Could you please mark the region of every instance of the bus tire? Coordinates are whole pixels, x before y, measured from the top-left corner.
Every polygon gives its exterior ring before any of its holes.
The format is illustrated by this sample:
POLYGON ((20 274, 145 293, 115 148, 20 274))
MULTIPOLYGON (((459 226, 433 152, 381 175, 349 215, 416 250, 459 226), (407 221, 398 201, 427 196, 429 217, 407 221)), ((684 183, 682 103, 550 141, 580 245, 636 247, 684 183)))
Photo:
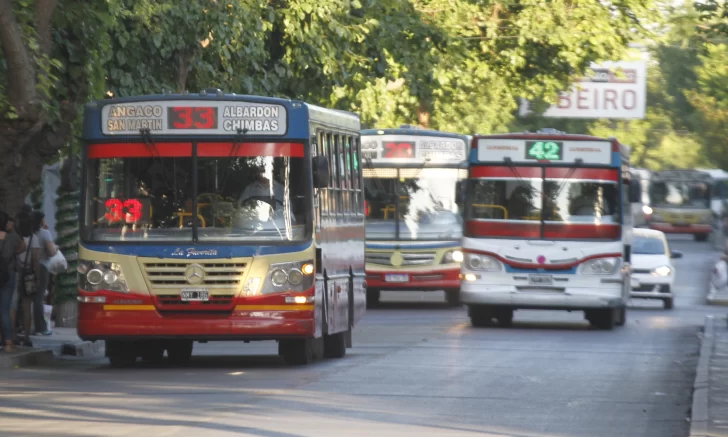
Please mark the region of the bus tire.
POLYGON ((611 330, 614 328, 617 317, 617 309, 613 309, 605 309, 591 310, 585 311, 585 317, 589 322, 593 326, 598 329, 605 330, 611 330))
POLYGON ((445 294, 446 300, 448 305, 452 307, 457 307, 461 306, 460 297, 460 288, 456 289, 445 290, 445 294))
POLYGON ((492 325, 493 313, 490 307, 484 306, 469 306, 468 311, 472 327, 487 327, 492 325))
POLYGON ((106 355, 112 367, 117 368, 131 367, 137 362, 137 352, 134 343, 121 341, 108 340, 105 341, 106 355))
POLYGON ((703 242, 708 241, 708 238, 709 234, 694 234, 694 240, 698 242, 703 242))
POLYGON ((324 358, 343 358, 346 354, 346 331, 333 334, 325 335, 324 338, 324 358))
POLYGON ((626 306, 623 306, 618 309, 618 313, 617 320, 615 323, 616 326, 624 326, 626 323, 627 313, 626 306))
POLYGON ((367 308, 372 308, 378 305, 380 301, 381 293, 381 291, 377 289, 367 289, 366 294, 366 300, 367 308))
POLYGON ((673 309, 674 305, 673 299, 672 297, 670 298, 665 298, 663 301, 663 305, 664 309, 668 309, 669 310, 673 309))
POLYGON ((191 359, 193 348, 193 342, 190 340, 174 340, 167 343, 166 347, 168 358, 170 363, 176 365, 183 365, 188 363, 191 359))
POLYGON ((514 314, 514 310, 509 308, 499 309, 496 313, 496 318, 500 327, 508 327, 512 326, 514 314))
POLYGON ((146 342, 139 345, 140 353, 142 360, 143 361, 151 363, 158 363, 162 361, 164 357, 165 349, 164 344, 157 342, 146 342))
POLYGON ((287 365, 306 365, 314 362, 313 339, 306 338, 304 339, 288 339, 279 341, 279 355, 282 356, 287 365))

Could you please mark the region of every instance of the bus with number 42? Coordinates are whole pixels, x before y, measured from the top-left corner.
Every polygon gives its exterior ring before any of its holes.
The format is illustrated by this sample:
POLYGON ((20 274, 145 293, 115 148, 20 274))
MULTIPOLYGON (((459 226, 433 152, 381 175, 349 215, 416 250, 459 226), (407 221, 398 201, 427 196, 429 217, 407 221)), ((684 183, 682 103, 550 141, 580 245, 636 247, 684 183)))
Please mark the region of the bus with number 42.
POLYGON ((371 306, 379 302, 381 291, 444 291, 448 303, 459 304, 460 281, 459 277, 462 254, 460 247, 462 232, 461 205, 456 204, 456 184, 466 177, 468 136, 404 126, 398 129, 372 129, 362 131, 362 162, 365 186, 367 303, 371 306))
POLYGON ((199 94, 141 96, 90 102, 84 113, 81 227, 79 257, 79 336, 86 340, 105 340, 107 357, 114 366, 129 366, 138 360, 153 361, 187 362, 191 357, 194 342, 277 340, 279 353, 289 364, 306 364, 319 357, 343 357, 351 343, 351 331, 365 311, 363 179, 359 164, 360 122, 356 114, 322 108, 297 101, 202 90, 199 94))
POLYGON ((631 284, 630 256, 632 231, 630 201, 639 199, 639 184, 630 183, 629 149, 615 140, 546 130, 541 132, 474 136, 469 164, 469 177, 460 195, 465 200, 461 301, 467 305, 473 326, 486 326, 496 321, 505 327, 512 323, 515 309, 552 309, 584 312, 587 320, 598 328, 609 329, 625 323, 627 302, 631 284))

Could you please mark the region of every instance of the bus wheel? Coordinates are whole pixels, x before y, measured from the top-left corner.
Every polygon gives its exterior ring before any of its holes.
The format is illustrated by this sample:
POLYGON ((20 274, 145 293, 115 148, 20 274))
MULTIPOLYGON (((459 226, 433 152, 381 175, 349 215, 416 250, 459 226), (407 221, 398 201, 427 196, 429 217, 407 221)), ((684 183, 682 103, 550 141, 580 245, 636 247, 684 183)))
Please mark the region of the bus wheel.
POLYGON ((154 363, 158 363, 162 361, 164 356, 165 349, 164 345, 158 342, 149 342, 140 345, 139 347, 142 360, 146 362, 154 363))
POLYGON ((626 306, 623 306, 618 309, 618 314, 616 323, 616 326, 624 326, 626 323, 626 319, 627 315, 626 306))
POLYGON ((133 366, 137 360, 137 351, 133 342, 111 341, 107 340, 105 343, 106 353, 112 367, 119 368, 133 366))
POLYGON ((346 353, 346 332, 337 333, 324 336, 324 358, 343 358, 346 353))
POLYGON ((599 329, 606 330, 611 330, 614 328, 617 317, 617 309, 600 309, 598 310, 591 310, 585 311, 585 317, 589 322, 593 326, 599 329))
POLYGON ((378 305, 380 301, 381 292, 377 289, 367 289, 366 295, 367 299, 366 301, 367 305, 367 308, 372 308, 378 305))
POLYGON ((193 347, 193 342, 189 340, 174 340, 167 343, 166 346, 167 353, 170 363, 178 365, 182 365, 188 363, 191 359, 193 347))
POLYGON ((506 309, 501 309, 497 311, 496 316, 497 321, 498 319, 498 324, 502 327, 508 327, 512 326, 513 319, 514 313, 513 309, 504 308, 506 309))
POLYGON ((312 339, 288 339, 279 341, 279 353, 288 365, 306 365, 313 362, 314 358, 312 339))
POLYGON ((451 289, 449 290, 445 290, 446 300, 448 305, 453 307, 457 307, 461 305, 460 298, 460 289, 451 289))
POLYGON ((469 306, 468 311, 472 326, 477 327, 486 327, 492 325, 493 313, 490 307, 483 306, 469 306))
POLYGON ((704 242, 708 240, 708 234, 694 234, 694 240, 700 242, 704 242))

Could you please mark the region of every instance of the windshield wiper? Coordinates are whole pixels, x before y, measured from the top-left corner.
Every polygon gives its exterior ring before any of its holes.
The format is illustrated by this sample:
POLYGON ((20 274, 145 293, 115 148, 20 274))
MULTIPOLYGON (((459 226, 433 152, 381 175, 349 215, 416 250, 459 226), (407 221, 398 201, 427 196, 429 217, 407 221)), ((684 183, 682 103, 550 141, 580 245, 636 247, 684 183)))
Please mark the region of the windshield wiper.
POLYGON ((578 166, 571 167, 565 176, 559 181, 558 185, 558 189, 553 199, 557 199, 559 195, 565 186, 568 181, 577 169, 579 168, 578 165, 581 165, 584 161, 580 158, 576 158, 574 163, 578 166))
POLYGON ((524 180, 520 175, 515 165, 510 157, 505 157, 503 158, 507 168, 514 174, 519 182, 524 182, 524 180))
MULTIPOLYGON (((157 163, 159 164, 163 182, 166 188, 175 192, 175 199, 176 201, 177 192, 175 184, 170 184, 168 179, 166 170, 158 148, 152 136, 151 132, 149 128, 140 128, 139 131, 144 143, 148 149, 153 161, 156 153, 157 163)), ((176 179, 176 173, 175 176, 176 179)))

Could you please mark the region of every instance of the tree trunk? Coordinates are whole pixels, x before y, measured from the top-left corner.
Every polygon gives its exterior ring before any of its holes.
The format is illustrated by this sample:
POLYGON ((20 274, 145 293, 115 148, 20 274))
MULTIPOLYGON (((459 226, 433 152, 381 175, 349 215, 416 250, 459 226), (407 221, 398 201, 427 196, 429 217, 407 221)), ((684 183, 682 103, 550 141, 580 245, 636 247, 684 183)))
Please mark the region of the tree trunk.
POLYGON ((56 155, 57 151, 67 140, 71 131, 71 125, 67 123, 62 124, 53 130, 48 126, 21 120, 0 120, 0 173, 2 180, 0 187, 0 209, 14 215, 19 211, 24 202, 25 197, 40 180, 44 163, 50 158, 56 155))
POLYGON ((54 306, 55 320, 55 326, 58 327, 74 328, 77 326, 78 314, 78 303, 75 301, 68 301, 54 306))
POLYGON ((14 108, 19 118, 29 120, 35 120, 39 119, 37 112, 38 101, 36 87, 36 73, 33 61, 23 39, 23 32, 17 20, 10 0, 0 0, 0 45, 7 64, 7 85, 8 101, 14 108))

